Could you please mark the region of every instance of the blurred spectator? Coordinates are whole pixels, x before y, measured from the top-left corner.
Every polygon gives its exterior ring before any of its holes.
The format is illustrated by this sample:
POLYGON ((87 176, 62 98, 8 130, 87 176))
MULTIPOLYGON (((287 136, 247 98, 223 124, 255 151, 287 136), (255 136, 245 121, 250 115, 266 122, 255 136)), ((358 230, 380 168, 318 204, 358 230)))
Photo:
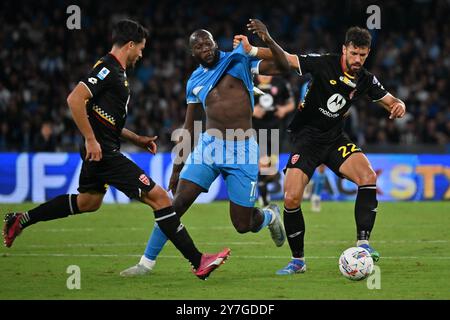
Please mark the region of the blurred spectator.
POLYGON ((38 135, 35 137, 33 150, 39 152, 52 152, 56 151, 56 141, 53 132, 52 124, 48 122, 44 122, 42 125, 38 135))

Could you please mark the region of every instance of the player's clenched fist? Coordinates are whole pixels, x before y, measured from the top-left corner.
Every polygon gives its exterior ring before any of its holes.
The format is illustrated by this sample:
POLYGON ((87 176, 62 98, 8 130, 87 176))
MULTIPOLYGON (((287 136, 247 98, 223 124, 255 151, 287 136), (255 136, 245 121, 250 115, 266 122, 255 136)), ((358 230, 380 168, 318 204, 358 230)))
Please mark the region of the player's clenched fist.
POLYGON ((248 40, 247 36, 243 35, 235 35, 233 41, 233 48, 236 48, 241 42, 242 44, 244 49, 246 53, 249 53, 252 47, 248 40))
POLYGON ((390 119, 400 118, 404 116, 406 112, 406 108, 404 103, 400 102, 396 102, 392 104, 390 114, 390 119))

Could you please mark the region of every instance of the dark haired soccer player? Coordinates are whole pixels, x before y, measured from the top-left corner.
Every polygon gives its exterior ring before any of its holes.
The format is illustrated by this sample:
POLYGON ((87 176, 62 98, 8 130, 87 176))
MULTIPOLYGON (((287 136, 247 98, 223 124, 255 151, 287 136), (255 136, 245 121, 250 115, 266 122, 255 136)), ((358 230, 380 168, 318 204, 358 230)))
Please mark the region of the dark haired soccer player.
POLYGON ((67 99, 74 120, 86 141, 80 152, 83 162, 79 180, 79 194, 71 194, 61 195, 27 212, 6 214, 3 232, 5 246, 10 247, 15 239, 24 229, 37 222, 57 219, 80 213, 96 211, 101 205, 108 185, 114 186, 131 198, 137 199, 153 208, 156 222, 161 229, 183 255, 192 264, 194 273, 201 279, 206 279, 210 273, 228 258, 230 250, 226 249, 217 254, 203 254, 198 251, 184 226, 175 212, 167 192, 146 175, 144 171, 120 152, 120 137, 155 154, 157 147, 154 141, 157 137, 140 136, 125 128, 130 91, 126 73, 126 67, 133 67, 142 56, 148 34, 147 30, 138 23, 130 20, 121 20, 113 27, 113 49, 98 61, 88 75, 76 86, 67 99))
MULTIPOLYGON (((323 163, 341 177, 346 178, 358 185, 358 191, 355 206, 355 216, 357 232, 357 245, 367 249, 376 262, 380 254, 369 245, 369 239, 375 220, 377 210, 376 187, 376 175, 367 158, 357 146, 343 133, 344 116, 353 102, 365 96, 369 97, 390 112, 390 119, 400 118, 404 116, 406 108, 403 102, 386 91, 377 78, 363 67, 370 51, 371 37, 367 29, 353 27, 347 30, 341 54, 322 54, 294 55, 286 53, 290 66, 300 74, 311 73, 312 81, 301 108, 297 112, 289 127, 292 139, 292 151, 286 167, 284 209, 284 222, 289 244, 292 252, 292 259, 287 266, 276 272, 280 275, 300 273, 306 270, 304 258, 304 243, 305 225, 300 205, 304 189, 317 167, 323 163)), ((255 51, 257 57, 263 59, 271 59, 271 51, 266 48, 253 48, 244 35, 237 35, 234 40, 235 45, 242 41, 246 52, 255 51)), ((263 27, 254 21, 248 25, 249 30, 257 32, 263 27)))

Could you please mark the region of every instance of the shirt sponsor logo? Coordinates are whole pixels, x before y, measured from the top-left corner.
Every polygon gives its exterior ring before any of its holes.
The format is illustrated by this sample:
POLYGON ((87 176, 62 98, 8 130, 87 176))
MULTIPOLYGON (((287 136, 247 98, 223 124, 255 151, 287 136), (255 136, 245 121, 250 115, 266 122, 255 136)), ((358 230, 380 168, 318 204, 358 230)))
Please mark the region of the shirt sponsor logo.
POLYGON ((319 111, 328 117, 332 118, 336 118, 340 116, 340 114, 338 113, 332 113, 328 111, 323 109, 324 108, 319 108, 319 111))
POLYGON ((341 95, 339 93, 335 93, 329 98, 327 102, 327 106, 330 111, 334 113, 341 109, 345 106, 346 102, 345 98, 341 95))
POLYGON ((99 80, 104 80, 110 72, 110 70, 105 67, 103 67, 99 72, 97 75, 97 78, 101 79, 99 80))

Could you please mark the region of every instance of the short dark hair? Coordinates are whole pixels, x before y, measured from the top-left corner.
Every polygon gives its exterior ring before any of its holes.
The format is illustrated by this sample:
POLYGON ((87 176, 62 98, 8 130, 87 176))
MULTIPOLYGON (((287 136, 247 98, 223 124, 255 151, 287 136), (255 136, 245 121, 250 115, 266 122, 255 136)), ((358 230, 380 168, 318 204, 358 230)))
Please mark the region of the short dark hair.
POLYGON ((360 27, 355 26, 348 29, 345 36, 345 46, 347 46, 351 44, 356 47, 366 47, 370 48, 371 44, 371 36, 368 30, 360 27))
POLYGON ((148 37, 148 30, 142 26, 142 25, 135 21, 127 19, 118 21, 113 27, 112 36, 112 41, 114 45, 122 46, 131 41, 138 43, 142 41, 148 37))

